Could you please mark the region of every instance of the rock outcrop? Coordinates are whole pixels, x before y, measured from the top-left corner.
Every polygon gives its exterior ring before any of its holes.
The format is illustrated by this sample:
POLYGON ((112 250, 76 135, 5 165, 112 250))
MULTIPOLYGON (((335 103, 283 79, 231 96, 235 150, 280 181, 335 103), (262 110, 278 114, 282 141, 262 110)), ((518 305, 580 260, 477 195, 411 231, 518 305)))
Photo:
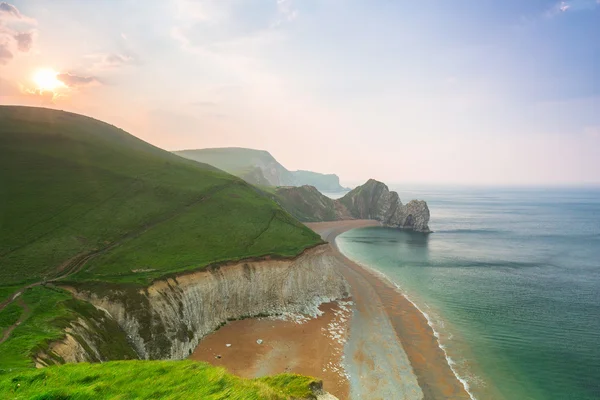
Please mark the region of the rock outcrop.
POLYGON ((278 188, 274 197, 277 202, 292 215, 301 221, 307 222, 330 221, 352 219, 371 219, 379 221, 385 226, 393 227, 421 232, 430 232, 428 224, 430 216, 429 210, 426 202, 421 200, 412 200, 406 204, 402 203, 397 193, 389 190, 387 186, 381 182, 371 179, 363 185, 354 189, 341 198, 336 200, 330 199, 319 192, 315 187, 305 186, 294 188, 278 188))
POLYGON ((122 360, 139 359, 138 355, 129 342, 126 335, 117 322, 106 312, 95 307, 90 304, 73 299, 69 301, 69 307, 76 318, 70 322, 64 330, 64 338, 51 343, 45 348, 37 352, 34 358, 35 365, 39 368, 55 364, 86 362, 100 362, 114 360, 122 360))
POLYGON ((390 190, 384 183, 371 179, 363 185, 352 190, 339 200, 347 209, 352 216, 357 219, 374 219, 380 221, 383 225, 422 232, 430 232, 428 224, 430 216, 429 210, 425 201, 419 200, 412 200, 404 206, 397 193, 390 190))
POLYGON ((200 339, 229 320, 266 315, 297 313, 317 315, 319 304, 347 297, 349 293, 348 285, 336 267, 336 259, 327 245, 322 245, 306 251, 294 259, 266 259, 242 261, 158 281, 144 289, 119 286, 109 288, 105 285, 98 287, 66 287, 79 299, 87 301, 108 314, 127 335, 129 342, 141 359, 181 359, 187 357, 197 345, 200 339))

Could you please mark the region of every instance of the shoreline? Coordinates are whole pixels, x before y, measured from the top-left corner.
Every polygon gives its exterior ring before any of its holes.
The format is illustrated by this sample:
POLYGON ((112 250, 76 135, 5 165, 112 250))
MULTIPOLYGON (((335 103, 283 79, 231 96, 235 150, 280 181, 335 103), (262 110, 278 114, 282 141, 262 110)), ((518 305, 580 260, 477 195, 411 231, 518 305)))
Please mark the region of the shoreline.
POLYGON ((189 358, 224 367, 238 376, 250 378, 287 372, 318 377, 323 380, 325 390, 340 399, 393 399, 412 400, 449 399, 474 400, 468 389, 468 383, 460 378, 452 368, 450 360, 427 316, 386 276, 375 270, 352 261, 341 252, 335 240, 338 235, 352 229, 371 226, 380 226, 379 222, 371 220, 349 220, 306 224, 328 242, 323 261, 332 263, 349 284, 351 298, 322 304, 319 308, 320 314, 314 318, 298 315, 288 315, 231 321, 202 339, 189 358))
POLYGON ((247 378, 255 378, 283 373, 294 373, 310 376, 315 376, 324 381, 324 390, 342 400, 346 400, 349 395, 348 379, 342 364, 344 345, 347 339, 348 323, 351 317, 351 302, 342 300, 322 304, 319 308, 321 315, 313 318, 301 315, 289 315, 253 318, 229 322, 219 329, 203 338, 189 358, 193 360, 207 362, 213 365, 224 367, 233 374, 247 378))
POLYGON ((461 383, 471 400, 477 400, 474 395, 470 390, 470 386, 467 380, 461 377, 453 367, 454 361, 448 354, 444 345, 440 342, 439 333, 435 328, 428 314, 424 311, 406 294, 400 291, 402 290, 399 286, 383 273, 361 263, 355 262, 370 273, 374 274, 376 277, 395 287, 404 298, 417 310, 421 313, 426 320, 432 331, 434 336, 437 340, 438 346, 444 353, 447 363, 457 380, 461 383))
POLYGON ((336 255, 348 269, 360 275, 367 283, 375 288, 402 346, 405 350, 420 387, 423 392, 423 399, 434 399, 449 398, 474 400, 468 382, 459 376, 452 366, 452 362, 445 349, 439 341, 438 335, 426 314, 404 294, 400 292, 399 288, 386 276, 371 268, 357 263, 345 256, 340 250, 335 240, 338 235, 349 230, 361 227, 380 226, 377 221, 363 220, 308 223, 306 225, 321 235, 323 239, 329 242, 336 255))

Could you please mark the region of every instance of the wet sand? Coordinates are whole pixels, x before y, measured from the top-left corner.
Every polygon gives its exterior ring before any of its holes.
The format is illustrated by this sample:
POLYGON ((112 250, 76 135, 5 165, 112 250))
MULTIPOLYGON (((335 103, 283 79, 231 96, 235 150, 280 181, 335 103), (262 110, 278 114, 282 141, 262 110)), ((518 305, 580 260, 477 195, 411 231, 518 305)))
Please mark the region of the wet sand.
POLYGON ((322 315, 314 319, 282 320, 269 318, 251 319, 230 322, 203 339, 190 357, 195 360, 208 362, 214 365, 223 366, 236 375, 251 378, 287 372, 319 377, 324 383, 324 389, 340 399, 348 399, 349 387, 341 362, 344 344, 346 340, 348 323, 351 316, 350 304, 345 301, 321 304, 322 315), (263 343, 256 343, 260 339, 263 343))
MULTIPOLYGON (((373 303, 381 303, 400 341, 415 374, 424 399, 470 399, 468 394, 461 383, 452 372, 432 330, 426 319, 413 304, 409 301, 392 285, 368 270, 355 263, 340 253, 335 243, 336 236, 350 229, 362 226, 374 226, 373 221, 341 221, 306 224, 312 229, 320 234, 324 240, 330 242, 336 254, 347 268, 343 272, 351 286, 352 295, 359 313, 362 307, 368 315, 367 305, 373 303)), ((354 334, 351 327, 349 344, 351 346, 354 334)), ((362 354, 348 346, 347 351, 353 352, 358 355, 362 354)), ((368 361, 359 359, 354 360, 359 363, 368 361)), ((387 398, 400 398, 398 397, 382 397, 387 398)))

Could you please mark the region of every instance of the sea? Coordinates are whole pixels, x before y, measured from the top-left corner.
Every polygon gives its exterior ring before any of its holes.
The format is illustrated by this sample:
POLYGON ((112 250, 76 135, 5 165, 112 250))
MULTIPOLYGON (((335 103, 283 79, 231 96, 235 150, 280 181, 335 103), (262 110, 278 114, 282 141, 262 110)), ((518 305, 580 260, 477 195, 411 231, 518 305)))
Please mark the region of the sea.
POLYGON ((379 227, 360 228, 346 232, 337 238, 338 247, 348 257, 385 275, 426 315, 454 372, 464 382, 473 399, 600 400, 600 188, 515 188, 419 187, 391 186, 405 202, 411 199, 426 199, 430 209, 432 234, 424 234, 379 227))

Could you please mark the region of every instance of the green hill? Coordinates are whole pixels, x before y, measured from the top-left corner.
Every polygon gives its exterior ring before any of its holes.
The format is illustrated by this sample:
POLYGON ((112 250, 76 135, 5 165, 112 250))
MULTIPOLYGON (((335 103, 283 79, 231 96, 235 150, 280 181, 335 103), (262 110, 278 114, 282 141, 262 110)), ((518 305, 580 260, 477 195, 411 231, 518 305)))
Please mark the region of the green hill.
POLYGON ((8 399, 195 399, 216 400, 220 399, 243 400, 267 399, 272 400, 299 399, 314 399, 322 386, 321 382, 313 378, 287 374, 250 380, 237 377, 230 374, 223 368, 212 367, 207 364, 188 361, 120 361, 100 364, 74 364, 0 375, 0 397, 8 399))
POLYGON ((211 165, 242 178, 253 185, 266 186, 300 186, 307 185, 314 186, 319 190, 325 192, 338 192, 346 190, 340 184, 338 175, 331 174, 324 174, 308 171, 289 171, 282 165, 267 151, 242 148, 208 148, 210 149, 185 150, 174 152, 180 156, 211 165))
POLYGON ((72 274, 71 279, 146 282, 163 275, 204 266, 218 261, 265 255, 293 256, 319 241, 317 235, 300 224, 259 191, 241 180, 205 164, 190 161, 150 145, 111 125, 76 114, 46 109, 2 106, 0 110, 0 266, 1 286, 15 286, 72 274))
POLYGON ((87 303, 73 299, 69 293, 51 285, 65 279, 93 284, 139 290, 154 279, 188 270, 194 270, 222 261, 270 255, 276 257, 295 256, 308 247, 321 243, 320 237, 293 218, 263 192, 240 179, 208 165, 185 159, 144 142, 111 125, 80 115, 48 109, 6 106, 0 107, 0 368, 27 368, 33 366, 32 357, 47 348, 48 344, 64 336, 64 329, 75 321, 94 328, 97 343, 105 347, 98 361, 119 358, 136 358, 120 328, 107 322, 103 314, 87 303))
POLYGON ((242 148, 211 148, 207 149, 183 150, 174 153, 186 158, 211 165, 237 176, 250 178, 249 182, 253 184, 265 184, 277 186, 295 185, 295 180, 292 174, 284 167, 267 151, 242 148), (262 173, 262 177, 257 175, 257 168, 262 173))

